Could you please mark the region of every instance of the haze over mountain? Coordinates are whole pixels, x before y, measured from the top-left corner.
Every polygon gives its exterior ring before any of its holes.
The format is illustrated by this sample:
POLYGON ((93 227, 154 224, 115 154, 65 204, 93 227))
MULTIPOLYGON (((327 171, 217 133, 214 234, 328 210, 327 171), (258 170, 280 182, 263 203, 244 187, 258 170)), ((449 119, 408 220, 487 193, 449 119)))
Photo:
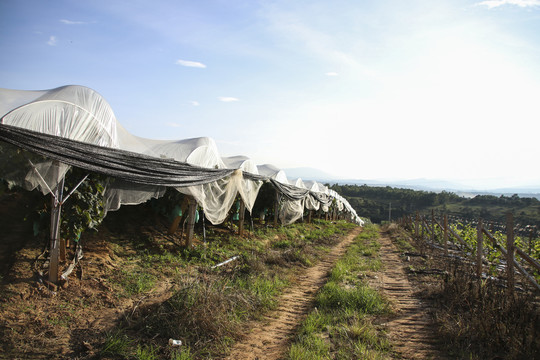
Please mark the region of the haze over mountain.
POLYGON ((507 195, 517 194, 522 197, 533 197, 540 198, 540 185, 536 184, 517 186, 499 187, 486 185, 482 186, 479 180, 476 186, 462 183, 455 181, 449 181, 441 179, 428 179, 424 178, 408 179, 349 179, 337 177, 322 170, 308 167, 283 169, 289 179, 301 178, 304 180, 315 180, 323 183, 352 184, 374 186, 389 186, 393 187, 436 192, 445 191, 453 192, 461 196, 470 197, 480 194, 507 195))

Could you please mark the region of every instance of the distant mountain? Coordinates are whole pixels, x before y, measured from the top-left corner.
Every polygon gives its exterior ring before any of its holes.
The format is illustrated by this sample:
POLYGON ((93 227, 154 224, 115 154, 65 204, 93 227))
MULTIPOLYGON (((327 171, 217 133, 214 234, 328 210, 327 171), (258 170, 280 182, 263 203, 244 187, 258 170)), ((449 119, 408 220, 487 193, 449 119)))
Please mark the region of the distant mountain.
POLYGON ((448 191, 464 197, 473 197, 477 195, 490 195, 499 196, 501 195, 510 196, 517 193, 520 197, 534 197, 540 199, 540 186, 530 186, 512 187, 483 190, 479 190, 469 186, 460 183, 438 179, 427 179, 423 178, 400 180, 360 179, 342 179, 318 169, 306 167, 283 169, 290 179, 302 178, 304 180, 313 180, 325 183, 345 185, 345 184, 356 185, 381 186, 388 186, 392 187, 435 192, 448 191))
POLYGON ((322 182, 335 182, 338 178, 328 173, 318 169, 307 167, 301 167, 297 168, 293 168, 283 169, 289 179, 293 179, 300 178, 303 180, 312 180, 322 182))

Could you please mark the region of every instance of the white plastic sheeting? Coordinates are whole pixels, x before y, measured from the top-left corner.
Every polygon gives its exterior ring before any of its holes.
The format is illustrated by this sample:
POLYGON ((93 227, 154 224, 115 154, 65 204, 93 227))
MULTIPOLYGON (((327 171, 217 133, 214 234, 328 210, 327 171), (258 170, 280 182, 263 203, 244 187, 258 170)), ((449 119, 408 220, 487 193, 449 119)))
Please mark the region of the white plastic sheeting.
POLYGON ((281 183, 285 184, 289 184, 286 174, 284 171, 273 165, 269 164, 265 164, 263 165, 257 165, 258 171, 260 175, 273 179, 280 182, 281 183))
MULTIPOLYGON (((251 211, 260 188, 266 178, 279 183, 273 183, 277 191, 292 191, 284 171, 275 166, 268 164, 256 166, 249 158, 242 156, 222 158, 213 139, 205 137, 179 140, 157 140, 138 137, 131 134, 117 121, 109 104, 94 90, 80 86, 64 86, 55 89, 39 91, 28 91, 0 89, 0 114, 1 124, 108 148, 118 149, 148 156, 158 159, 167 159, 209 169, 233 169, 220 178, 201 185, 175 187, 179 192, 193 196, 204 210, 207 218, 214 224, 221 223, 226 217, 228 212, 238 195, 243 199, 247 209, 251 211)), ((304 209, 329 211, 329 202, 319 200, 331 197, 340 211, 346 210, 354 222, 361 222, 345 199, 321 184, 298 179, 291 184, 298 189, 307 189, 301 200, 292 200, 282 197, 279 217, 283 224, 289 224, 302 217, 304 209)), ((106 192, 107 207, 111 210, 117 209, 123 204, 136 204, 162 196, 167 188, 149 183, 142 184, 112 178, 106 192)), ((34 159, 32 168, 24 169, 26 186, 29 190, 39 186, 41 191, 45 194, 55 187, 65 174, 69 167, 56 161, 34 159)), ((0 174, 3 178, 8 175, 0 174)))
MULTIPOLYGON (((251 213, 259 191, 263 184, 263 180, 251 180, 243 178, 238 191, 247 209, 251 213)), ((259 175, 257 166, 255 164, 252 160, 245 156, 234 156, 230 157, 223 157, 222 160, 226 168, 231 169, 238 169, 245 173, 259 175)))
MULTIPOLYGON (((306 198, 305 201, 305 208, 308 210, 312 210, 316 211, 319 210, 321 205, 319 201, 310 193, 306 198)), ((316 193, 320 192, 318 183, 314 181, 305 181, 304 184, 306 188, 310 190, 310 192, 314 192, 316 193)))
MULTIPOLYGON (((2 124, 14 126, 38 132, 57 136, 105 147, 118 148, 118 142, 116 127, 116 120, 109 104, 96 92, 88 88, 80 86, 64 86, 52 90, 36 91, 27 91, 4 89, 0 89, 0 113, 2 117, 2 124)), ((39 186, 42 193, 46 194, 55 188, 68 170, 68 166, 50 161, 45 161, 37 163, 33 163, 35 170, 27 172, 24 185, 27 189, 32 190, 39 186)))

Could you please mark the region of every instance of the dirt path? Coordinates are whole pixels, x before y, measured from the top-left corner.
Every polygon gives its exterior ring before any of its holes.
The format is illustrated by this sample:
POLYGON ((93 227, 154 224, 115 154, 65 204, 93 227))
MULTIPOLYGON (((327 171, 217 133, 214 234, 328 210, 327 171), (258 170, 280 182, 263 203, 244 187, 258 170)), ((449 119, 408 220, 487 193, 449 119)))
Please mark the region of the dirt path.
POLYGON ((426 312, 426 305, 421 303, 414 294, 413 287, 409 281, 403 266, 403 262, 399 256, 399 252, 389 238, 383 233, 379 240, 381 244, 380 255, 384 265, 384 269, 378 276, 376 280, 371 281, 372 285, 378 287, 382 292, 392 303, 397 316, 392 318, 384 324, 388 332, 389 338, 394 347, 395 351, 400 359, 445 359, 437 350, 435 344, 437 340, 434 335, 436 330, 426 312))
POLYGON ((361 230, 361 228, 357 228, 349 234, 320 262, 315 266, 310 268, 298 278, 296 283, 283 294, 279 301, 279 308, 270 314, 262 321, 248 324, 246 328, 251 330, 244 340, 234 346, 230 355, 227 359, 235 360, 280 359, 285 355, 297 327, 303 320, 312 308, 316 293, 325 282, 329 271, 335 263, 345 252, 348 247, 361 230))

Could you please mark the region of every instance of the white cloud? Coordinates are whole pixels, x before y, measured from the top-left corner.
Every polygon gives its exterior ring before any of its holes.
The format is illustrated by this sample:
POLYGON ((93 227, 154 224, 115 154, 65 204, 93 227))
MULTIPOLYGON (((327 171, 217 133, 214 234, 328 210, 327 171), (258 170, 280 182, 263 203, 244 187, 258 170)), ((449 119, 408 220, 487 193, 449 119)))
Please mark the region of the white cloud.
POLYGON ((57 42, 57 40, 56 36, 50 36, 49 40, 47 42, 48 45, 52 46, 56 46, 57 42))
POLYGON ((234 97, 218 97, 219 100, 223 102, 234 102, 239 101, 239 99, 234 97))
POLYGON ((61 19, 60 22, 64 24, 70 25, 74 25, 87 24, 86 22, 78 21, 74 21, 65 19, 61 19))
POLYGON ((487 0, 476 4, 482 6, 486 6, 491 9, 505 5, 514 5, 525 8, 526 7, 539 7, 540 5, 540 0, 487 0))
POLYGON ((200 62, 184 60, 180 59, 176 61, 176 64, 183 66, 190 67, 202 68, 206 68, 206 65, 200 62))
POLYGON ((329 76, 337 76, 340 75, 336 72, 328 72, 324 75, 329 76))
POLYGON ((190 104, 194 106, 198 106, 201 104, 197 101, 190 101, 190 104))

